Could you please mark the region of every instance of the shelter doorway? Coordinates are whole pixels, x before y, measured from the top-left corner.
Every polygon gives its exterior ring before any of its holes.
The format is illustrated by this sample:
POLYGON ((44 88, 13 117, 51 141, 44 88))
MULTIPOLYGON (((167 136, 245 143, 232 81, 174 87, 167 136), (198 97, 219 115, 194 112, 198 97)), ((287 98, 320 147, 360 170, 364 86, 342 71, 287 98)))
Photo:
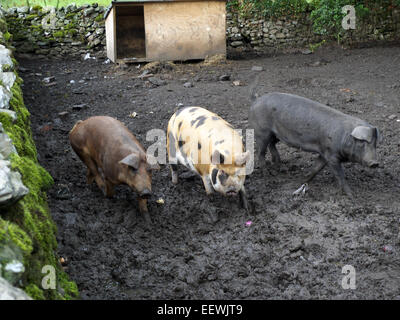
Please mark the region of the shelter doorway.
POLYGON ((146 56, 145 34, 144 11, 143 5, 139 5, 135 6, 116 6, 116 29, 117 59, 132 58, 145 58, 146 56))

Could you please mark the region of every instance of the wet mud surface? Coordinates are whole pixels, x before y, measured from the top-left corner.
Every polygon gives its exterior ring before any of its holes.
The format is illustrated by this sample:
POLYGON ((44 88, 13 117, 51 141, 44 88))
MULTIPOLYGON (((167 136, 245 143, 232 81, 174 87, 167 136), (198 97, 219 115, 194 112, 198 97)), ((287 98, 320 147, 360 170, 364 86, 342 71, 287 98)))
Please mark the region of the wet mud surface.
POLYGON ((66 259, 66 271, 77 284, 83 299, 368 299, 400 299, 400 120, 400 48, 394 47, 345 50, 337 48, 324 48, 312 54, 291 54, 244 60, 232 60, 208 65, 204 63, 165 64, 155 69, 151 78, 138 78, 143 72, 142 66, 133 65, 125 68, 103 63, 105 59, 87 60, 51 60, 19 59, 26 107, 31 111, 32 126, 41 164, 51 173, 56 183, 48 192, 50 209, 58 227, 59 255, 66 259), (258 72, 251 70, 253 66, 262 66, 258 94, 276 91, 298 94, 329 105, 351 115, 359 117, 378 127, 383 137, 378 149, 382 167, 373 170, 357 164, 345 164, 346 179, 354 194, 354 201, 339 192, 337 183, 329 170, 325 169, 311 182, 305 194, 293 196, 293 192, 298 189, 317 156, 278 144, 283 164, 279 171, 269 167, 256 169, 244 182, 253 211, 247 216, 239 205, 239 199, 225 198, 218 195, 207 197, 200 178, 186 175, 183 166, 178 171, 184 176, 176 186, 172 185, 168 166, 163 165, 153 176, 153 193, 148 204, 153 222, 151 229, 146 228, 138 211, 136 195, 125 186, 118 186, 114 198, 106 199, 96 185, 86 185, 86 168, 73 152, 68 141, 68 132, 77 120, 96 115, 109 115, 123 121, 147 149, 153 142, 146 140, 146 131, 155 128, 165 130, 169 119, 179 104, 203 106, 217 113, 237 128, 247 129, 250 86, 258 72), (351 264, 356 270, 356 290, 342 289, 342 268, 351 264), (46 84, 41 80, 51 76, 56 77, 46 84), (242 85, 234 86, 234 80, 239 80, 242 85))

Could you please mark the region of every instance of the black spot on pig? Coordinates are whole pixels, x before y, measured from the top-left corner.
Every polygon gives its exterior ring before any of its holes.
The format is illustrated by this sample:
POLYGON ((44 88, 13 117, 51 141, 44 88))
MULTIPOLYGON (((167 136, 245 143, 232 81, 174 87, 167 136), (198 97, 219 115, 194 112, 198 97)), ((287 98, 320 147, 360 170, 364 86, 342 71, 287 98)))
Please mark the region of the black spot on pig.
POLYGON ((195 112, 198 108, 196 107, 194 107, 190 109, 189 112, 191 113, 195 112))
POLYGON ((224 138, 223 140, 217 141, 216 141, 214 145, 216 145, 220 144, 224 142, 224 138))
POLYGON ((180 121, 178 125, 178 129, 179 131, 182 125, 182 121, 180 121))
POLYGON ((220 164, 224 164, 225 159, 223 154, 220 154, 220 164))
POLYGON ((180 141, 182 140, 178 141, 179 148, 181 148, 185 143, 185 141, 180 141))
POLYGON ((201 143, 198 143, 198 148, 200 151, 201 147, 201 143))
POLYGON ((195 119, 191 121, 191 126, 192 126, 197 122, 198 122, 196 126, 197 129, 200 125, 202 125, 206 119, 206 117, 204 116, 200 116, 195 119))
POLYGON ((198 119, 198 122, 196 126, 196 128, 197 128, 202 125, 203 125, 206 119, 206 118, 205 116, 201 116, 196 119, 197 121, 198 119))
POLYGON ((213 116, 212 115, 212 120, 215 120, 216 121, 220 119, 219 117, 213 116))
POLYGON ((216 184, 216 179, 218 171, 218 169, 213 169, 212 172, 212 183, 215 184, 216 184))
POLYGON ((220 183, 223 185, 225 185, 225 181, 226 182, 228 178, 228 174, 224 171, 222 171, 219 177, 220 183))

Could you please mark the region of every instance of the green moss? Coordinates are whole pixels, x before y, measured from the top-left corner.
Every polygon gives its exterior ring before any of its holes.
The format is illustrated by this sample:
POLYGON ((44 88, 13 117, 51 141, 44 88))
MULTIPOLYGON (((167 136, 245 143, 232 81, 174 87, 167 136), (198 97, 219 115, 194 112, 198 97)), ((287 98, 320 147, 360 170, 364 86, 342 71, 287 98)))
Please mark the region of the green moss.
POLYGON ((0 31, 4 33, 6 33, 8 30, 6 21, 4 19, 0 19, 0 31))
POLYGON ((65 19, 69 19, 74 18, 75 14, 76 13, 67 13, 65 17, 67 18, 65 19))
POLYGON ((41 11, 42 10, 42 6, 38 5, 36 5, 31 8, 35 11, 41 11))
POLYGON ((5 32, 7 33, 4 33, 4 38, 6 42, 10 41, 11 37, 11 34, 9 32, 5 32))
POLYGON ((39 25, 32 25, 31 24, 30 29, 34 31, 38 31, 42 32, 43 30, 43 28, 41 24, 37 24, 39 25))
POLYGON ((11 70, 14 68, 11 68, 13 67, 7 64, 4 64, 2 67, 2 71, 5 72, 13 71, 11 70))
POLYGON ((30 21, 38 17, 38 15, 36 14, 31 14, 25 17, 25 19, 26 21, 30 21))
POLYGON ((36 300, 45 300, 45 297, 42 290, 38 288, 35 284, 30 284, 25 288, 25 292, 32 298, 36 300))
POLYGON ((20 249, 23 254, 24 258, 28 256, 31 252, 33 248, 32 245, 32 241, 29 237, 19 226, 14 223, 4 220, 0 218, 0 243, 6 243, 10 241, 16 245, 20 249))
POLYGON ((57 31, 53 33, 53 36, 56 38, 63 38, 65 35, 64 31, 60 30, 61 31, 57 31))
MULTIPOLYGON (((14 69, 18 69, 19 64, 17 60, 16 59, 12 57, 11 59, 13 63, 14 69)), ((15 72, 14 72, 16 76, 16 80, 18 85, 21 85, 23 82, 22 78, 18 77, 18 74, 15 72)))
POLYGON ((29 193, 4 212, 0 220, 0 239, 9 239, 23 252, 25 271, 21 279, 23 288, 33 299, 73 299, 78 297, 78 291, 75 283, 69 281, 67 276, 62 269, 55 254, 57 247, 56 236, 57 229, 51 217, 47 202, 46 190, 53 184, 53 180, 49 173, 37 163, 37 153, 30 127, 30 114, 25 107, 21 88, 22 80, 16 73, 17 78, 11 90, 12 96, 9 108, 17 113, 17 119, 14 124, 9 115, 0 112, 0 120, 5 131, 13 141, 18 154, 12 154, 10 158, 12 168, 20 172, 23 184, 29 189, 29 193), (57 290, 47 290, 41 289, 41 282, 43 278, 42 268, 47 265, 55 266, 56 272, 57 290))
POLYGON ((65 299, 73 299, 77 297, 79 293, 78 294, 78 289, 76 283, 69 280, 67 276, 64 272, 63 272, 58 275, 59 281, 65 285, 63 285, 64 295, 65 299))
POLYGON ((104 20, 103 16, 102 15, 98 15, 95 19, 96 22, 100 22, 104 20))
POLYGON ((26 36, 22 34, 18 33, 14 33, 13 35, 13 39, 16 41, 21 41, 26 39, 26 36))

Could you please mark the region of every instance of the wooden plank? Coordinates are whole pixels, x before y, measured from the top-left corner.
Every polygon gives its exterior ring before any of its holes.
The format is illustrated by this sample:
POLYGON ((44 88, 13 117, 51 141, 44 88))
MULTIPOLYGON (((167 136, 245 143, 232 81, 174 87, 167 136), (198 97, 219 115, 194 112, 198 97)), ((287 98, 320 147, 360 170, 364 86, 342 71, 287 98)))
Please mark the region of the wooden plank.
POLYGON ((116 60, 116 34, 115 8, 112 8, 106 19, 105 25, 106 31, 106 43, 107 57, 113 62, 117 61, 116 60))
POLYGON ((146 57, 148 61, 155 60, 177 60, 204 59, 207 55, 222 54, 226 54, 226 10, 224 1, 196 1, 192 2, 176 2, 148 3, 144 4, 145 31, 146 37, 146 57))

